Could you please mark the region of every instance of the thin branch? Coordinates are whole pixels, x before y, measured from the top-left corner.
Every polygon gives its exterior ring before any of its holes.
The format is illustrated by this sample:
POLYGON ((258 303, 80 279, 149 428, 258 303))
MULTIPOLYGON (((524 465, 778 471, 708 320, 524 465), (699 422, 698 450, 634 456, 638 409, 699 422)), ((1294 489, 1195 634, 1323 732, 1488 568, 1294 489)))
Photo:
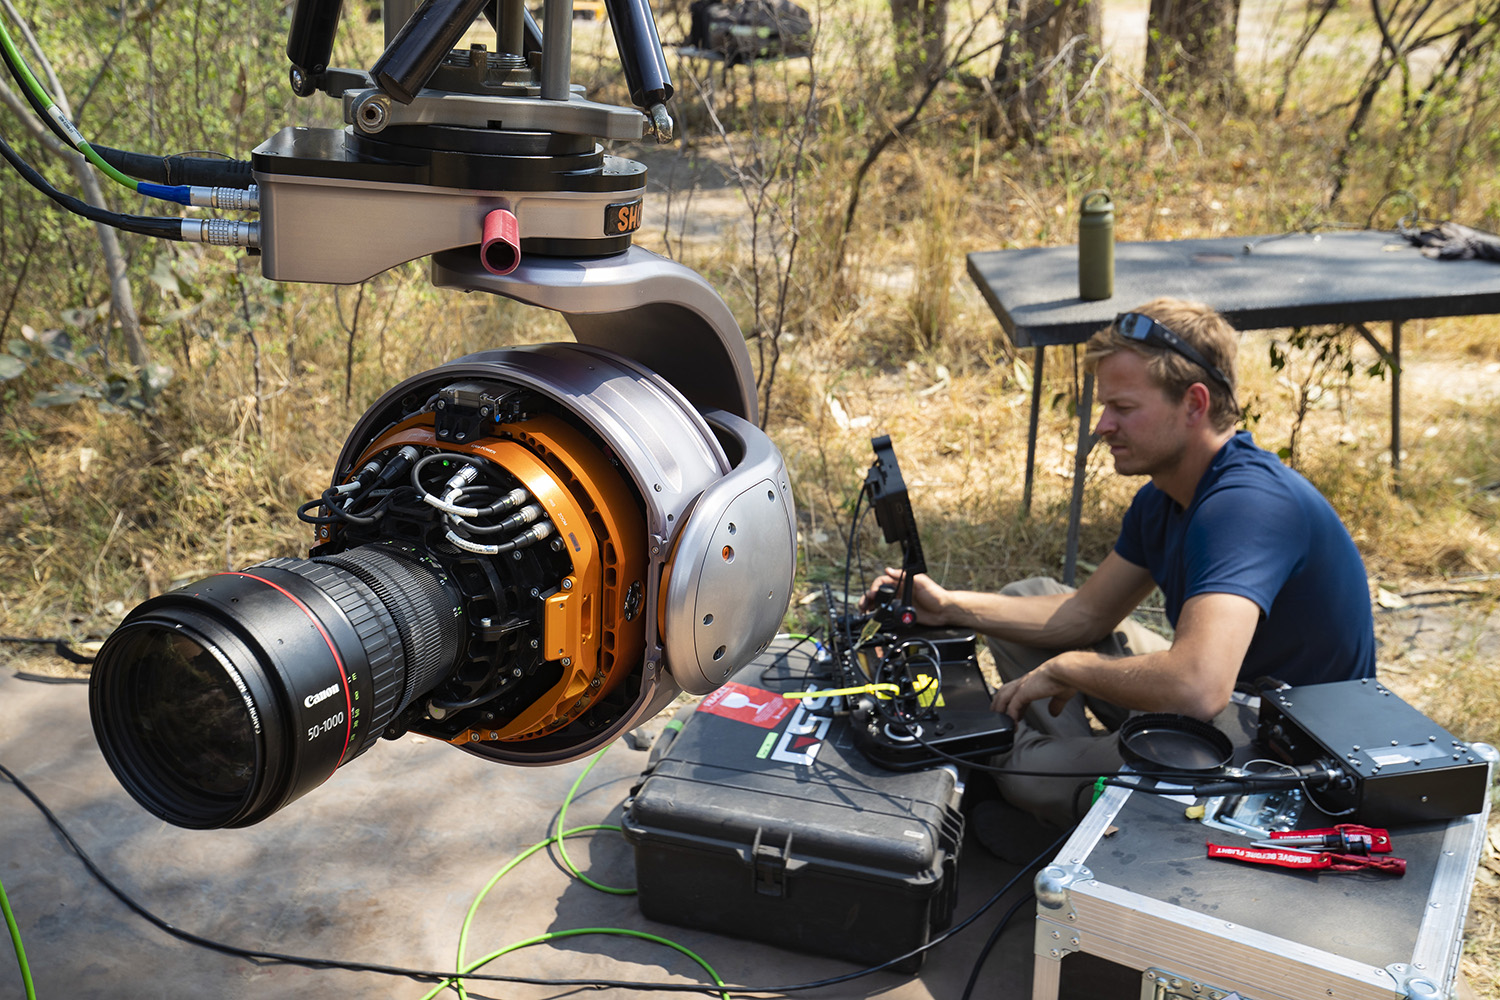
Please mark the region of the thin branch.
MULTIPOLYGON (((78 114, 82 115, 99 86, 110 73, 110 67, 114 65, 114 58, 120 51, 120 46, 129 35, 124 28, 126 21, 123 8, 120 12, 120 30, 114 37, 114 42, 109 51, 99 58, 99 71, 89 82, 89 87, 78 101, 78 114)), ((135 17, 136 21, 150 21, 156 17, 156 12, 164 7, 167 0, 151 0, 135 17)))
POLYGON ((6 105, 29 133, 49 152, 64 157, 80 155, 60 141, 39 119, 30 105, 4 80, 0 78, 0 102, 6 105))
POLYGON ((346 380, 344 399, 346 409, 351 399, 352 391, 352 374, 355 346, 358 330, 359 316, 368 281, 360 283, 353 313, 352 323, 345 323, 338 287, 334 287, 333 294, 337 315, 340 323, 347 333, 345 376, 346 380))
POLYGON ((246 325, 246 334, 252 349, 253 390, 255 402, 254 425, 257 436, 263 436, 263 410, 265 398, 263 380, 261 349, 255 333, 255 327, 246 286, 246 278, 242 266, 244 258, 236 259, 236 285, 240 294, 242 314, 246 325))
POLYGON ((51 95, 61 110, 71 118, 72 114, 67 103, 66 96, 62 91, 62 87, 50 61, 42 49, 30 27, 29 22, 21 16, 10 0, 0 0, 0 4, 11 22, 17 26, 28 46, 35 56, 51 89, 51 95))
POLYGON ((1173 124, 1194 142, 1199 156, 1203 156, 1204 150, 1202 141, 1188 124, 1170 113, 1160 99, 1140 82, 1121 70, 1112 68, 1113 72, 1132 86, 1153 108, 1162 117, 1164 138, 1168 151, 1172 152, 1171 136, 1167 126, 1173 124))
POLYGON ((27 276, 34 252, 41 238, 42 232, 41 228, 34 228, 26 249, 19 271, 14 279, 3 317, 0 321, 0 339, 2 341, 8 329, 21 288, 25 285, 27 276))

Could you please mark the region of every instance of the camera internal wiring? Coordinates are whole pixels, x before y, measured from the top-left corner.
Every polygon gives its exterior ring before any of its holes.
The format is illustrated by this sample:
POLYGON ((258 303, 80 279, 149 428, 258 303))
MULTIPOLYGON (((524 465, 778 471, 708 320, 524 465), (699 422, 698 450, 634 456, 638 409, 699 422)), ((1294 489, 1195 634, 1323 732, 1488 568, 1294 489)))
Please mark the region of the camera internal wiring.
POLYGON ((328 488, 320 497, 300 505, 297 512, 302 521, 316 525, 341 524, 365 527, 375 526, 390 511, 409 517, 420 515, 424 505, 440 513, 445 527, 443 538, 458 550, 480 555, 496 555, 532 545, 556 535, 556 527, 546 516, 543 506, 523 487, 516 485, 501 467, 481 456, 436 449, 423 456, 418 448, 406 444, 384 459, 378 457, 366 463, 348 482, 328 488), (495 496, 499 498, 479 506, 478 501, 495 496), (407 483, 393 485, 405 476, 407 483), (494 541, 476 540, 502 536, 494 541), (424 483, 424 474, 433 481, 424 483), (311 513, 315 507, 324 513, 311 513))

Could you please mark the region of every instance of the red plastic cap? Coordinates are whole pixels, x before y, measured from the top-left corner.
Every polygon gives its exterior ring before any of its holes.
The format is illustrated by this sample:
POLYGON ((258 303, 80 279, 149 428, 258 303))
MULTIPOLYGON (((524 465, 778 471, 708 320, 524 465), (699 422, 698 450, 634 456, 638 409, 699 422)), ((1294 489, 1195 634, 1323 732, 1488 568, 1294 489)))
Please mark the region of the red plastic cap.
POLYGON ((519 223, 517 217, 510 211, 502 208, 491 211, 485 218, 481 248, 481 262, 488 271, 497 275, 507 275, 516 269, 520 262, 519 223))

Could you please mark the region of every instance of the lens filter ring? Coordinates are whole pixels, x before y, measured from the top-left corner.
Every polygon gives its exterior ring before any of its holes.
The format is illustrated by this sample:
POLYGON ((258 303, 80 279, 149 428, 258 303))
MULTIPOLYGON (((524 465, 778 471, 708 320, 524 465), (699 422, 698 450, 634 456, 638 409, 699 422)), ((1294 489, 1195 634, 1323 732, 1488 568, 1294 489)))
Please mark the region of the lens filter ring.
POLYGON ((197 829, 215 829, 258 807, 267 786, 262 776, 283 769, 279 744, 269 739, 261 705, 271 704, 275 696, 258 671, 244 672, 235 665, 254 661, 253 653, 234 632, 195 608, 168 603, 138 610, 105 644, 96 660, 90 682, 90 713, 104 758, 127 791, 150 812, 176 825, 197 829))

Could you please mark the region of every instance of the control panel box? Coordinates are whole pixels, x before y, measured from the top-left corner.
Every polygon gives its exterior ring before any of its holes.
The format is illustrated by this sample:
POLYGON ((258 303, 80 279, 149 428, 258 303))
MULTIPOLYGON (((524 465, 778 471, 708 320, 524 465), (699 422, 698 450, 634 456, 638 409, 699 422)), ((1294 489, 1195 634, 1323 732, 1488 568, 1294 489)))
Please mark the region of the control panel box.
POLYGON ((1484 805, 1489 777, 1489 762, 1475 748, 1452 735, 1375 680, 1354 680, 1276 690, 1262 695, 1257 740, 1272 757, 1299 766, 1325 760, 1340 765, 1349 779, 1320 790, 1316 796, 1318 807, 1343 821, 1386 827, 1406 823, 1446 820, 1478 812, 1484 805))

